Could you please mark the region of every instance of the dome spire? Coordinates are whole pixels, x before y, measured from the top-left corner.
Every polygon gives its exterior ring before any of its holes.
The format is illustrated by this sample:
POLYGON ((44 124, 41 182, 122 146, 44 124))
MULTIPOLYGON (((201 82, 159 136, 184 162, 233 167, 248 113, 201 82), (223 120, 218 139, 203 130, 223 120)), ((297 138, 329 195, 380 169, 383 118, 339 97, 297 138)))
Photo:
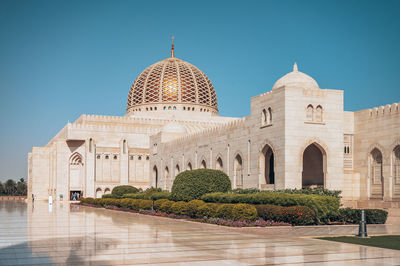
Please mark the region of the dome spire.
POLYGON ((293 72, 298 72, 298 67, 296 62, 295 61, 293 68, 293 72))
POLYGON ((172 41, 171 54, 171 58, 174 58, 174 38, 176 37, 173 36, 171 37, 172 41))

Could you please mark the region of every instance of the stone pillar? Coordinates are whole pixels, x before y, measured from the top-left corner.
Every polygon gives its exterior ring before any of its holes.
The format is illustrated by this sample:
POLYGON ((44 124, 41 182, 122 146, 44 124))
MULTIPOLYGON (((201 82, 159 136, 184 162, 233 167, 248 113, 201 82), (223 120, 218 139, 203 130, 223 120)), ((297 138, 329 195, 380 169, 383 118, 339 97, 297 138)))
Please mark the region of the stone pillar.
MULTIPOLYGON (((128 167, 129 169, 128 160, 129 159, 128 156, 129 152, 128 151, 128 144, 126 140, 122 140, 121 142, 120 140, 120 181, 121 185, 128 185, 128 167)), ((144 159, 146 158, 141 158, 144 159)))
POLYGON ((86 158, 85 166, 86 172, 85 176, 86 182, 84 182, 84 194, 83 192, 84 197, 91 197, 95 198, 95 158, 96 150, 93 138, 89 138, 86 142, 85 148, 86 152, 85 160, 86 158))

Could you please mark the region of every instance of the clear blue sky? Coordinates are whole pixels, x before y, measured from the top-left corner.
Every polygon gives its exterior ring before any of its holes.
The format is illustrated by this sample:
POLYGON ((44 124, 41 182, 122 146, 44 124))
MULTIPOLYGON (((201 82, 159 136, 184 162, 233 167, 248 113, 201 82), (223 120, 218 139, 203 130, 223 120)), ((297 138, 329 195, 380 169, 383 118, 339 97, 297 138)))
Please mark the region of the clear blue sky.
POLYGON ((400 67, 400 1, 189 1, 44 1, 0 0, 0 107, 2 122, 0 133, 0 179, 27 177, 26 157, 32 146, 43 146, 69 121, 73 121, 82 114, 124 115, 129 88, 137 76, 148 66, 170 56, 170 35, 175 35, 175 56, 195 65, 205 72, 214 84, 218 95, 220 114, 226 116, 245 116, 249 114, 250 97, 270 90, 276 80, 291 70, 294 60, 298 63, 300 71, 307 73, 317 80, 321 88, 340 89, 345 91, 345 109, 352 111, 400 101, 399 71, 400 67))

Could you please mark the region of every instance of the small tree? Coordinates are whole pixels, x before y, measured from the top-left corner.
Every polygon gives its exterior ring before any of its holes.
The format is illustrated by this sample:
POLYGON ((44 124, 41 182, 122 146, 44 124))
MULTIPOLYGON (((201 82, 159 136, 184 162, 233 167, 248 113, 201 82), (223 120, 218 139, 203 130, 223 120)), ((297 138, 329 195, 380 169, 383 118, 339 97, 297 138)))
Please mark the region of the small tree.
POLYGON ((231 183, 229 177, 223 172, 218 170, 206 169, 198 169, 196 170, 185 171, 177 175, 173 183, 171 191, 171 199, 178 201, 188 201, 198 199, 203 195, 208 193, 217 192, 228 192, 231 188, 231 183))
POLYGON ((16 182, 14 180, 10 179, 6 181, 5 186, 6 195, 14 195, 14 193, 15 193, 17 189, 16 188, 16 182))

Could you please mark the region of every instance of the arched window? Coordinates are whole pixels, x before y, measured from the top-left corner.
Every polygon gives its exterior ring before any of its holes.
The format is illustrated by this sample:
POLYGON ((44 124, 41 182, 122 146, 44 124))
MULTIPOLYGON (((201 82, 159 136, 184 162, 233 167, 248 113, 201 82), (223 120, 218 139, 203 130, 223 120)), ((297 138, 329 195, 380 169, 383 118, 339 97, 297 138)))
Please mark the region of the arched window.
POLYGON ((109 188, 106 188, 104 192, 104 194, 111 194, 111 192, 109 188))
POLYGON ((262 126, 268 125, 267 124, 267 113, 266 109, 263 109, 262 112, 262 117, 261 122, 262 126))
POLYGON ((123 140, 123 154, 126 154, 127 150, 127 141, 125 140, 123 140))
POLYGON ((89 153, 92 153, 93 149, 92 147, 93 145, 93 141, 91 137, 89 140, 89 153))
POLYGON ((311 104, 307 106, 307 113, 306 115, 307 121, 313 121, 314 111, 314 109, 312 105, 311 104))
POLYGON ((177 164, 175 168, 175 175, 178 175, 180 172, 180 168, 178 164, 177 164))
POLYGON ((318 105, 316 108, 316 113, 315 117, 316 122, 322 122, 323 120, 323 111, 322 106, 318 105))
POLYGON ((271 107, 268 108, 267 117, 267 122, 268 126, 270 124, 272 124, 272 111, 271 107))
POLYGON ((242 188, 243 186, 243 165, 242 158, 238 153, 235 158, 234 165, 234 174, 236 182, 236 188, 242 188))
POLYGON ((168 189, 169 183, 169 171, 168 167, 165 167, 164 175, 165 185, 165 189, 169 190, 168 189))
POLYGON ((206 169, 207 167, 205 160, 202 160, 200 167, 202 169, 206 169))
POLYGON ((400 145, 397 145, 394 150, 394 154, 393 171, 394 171, 393 175, 395 183, 395 184, 399 185, 400 183, 400 145))
POLYGON ((221 158, 222 157, 218 157, 217 161, 216 162, 216 168, 217 170, 221 170, 222 172, 223 168, 223 162, 221 158))
POLYGON ((158 171, 156 166, 154 166, 153 169, 153 176, 154 180, 155 188, 158 188, 158 171))
POLYGON ((192 170, 192 164, 189 162, 187 165, 187 170, 192 170))

